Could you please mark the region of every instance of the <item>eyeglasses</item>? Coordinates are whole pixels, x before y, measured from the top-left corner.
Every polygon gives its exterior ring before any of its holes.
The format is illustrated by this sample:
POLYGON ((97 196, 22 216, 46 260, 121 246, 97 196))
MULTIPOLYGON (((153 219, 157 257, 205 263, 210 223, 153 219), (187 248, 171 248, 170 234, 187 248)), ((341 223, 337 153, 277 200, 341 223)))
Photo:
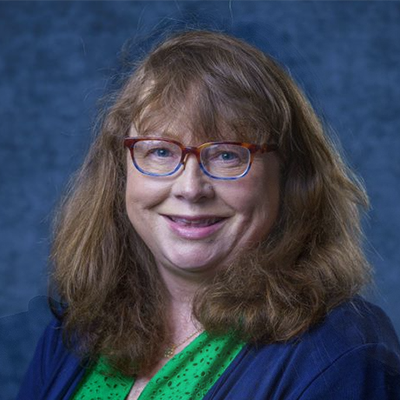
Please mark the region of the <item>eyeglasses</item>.
POLYGON ((180 169, 185 163, 189 154, 195 155, 202 171, 208 176, 215 179, 234 180, 245 176, 249 171, 253 160, 254 154, 258 152, 263 153, 274 151, 279 147, 275 144, 271 144, 259 145, 246 143, 232 142, 211 142, 205 143, 197 147, 185 147, 180 143, 173 140, 150 137, 128 137, 124 139, 124 146, 128 148, 130 152, 134 166, 142 173, 146 175, 155 176, 159 177, 172 175, 180 169))

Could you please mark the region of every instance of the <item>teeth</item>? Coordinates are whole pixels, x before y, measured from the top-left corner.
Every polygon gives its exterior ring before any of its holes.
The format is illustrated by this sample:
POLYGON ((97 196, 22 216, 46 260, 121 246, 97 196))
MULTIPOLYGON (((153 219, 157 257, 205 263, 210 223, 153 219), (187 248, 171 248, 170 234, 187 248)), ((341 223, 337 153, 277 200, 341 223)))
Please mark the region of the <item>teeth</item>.
POLYGON ((179 224, 187 226, 193 226, 200 227, 209 226, 218 222, 222 219, 220 218, 214 218, 198 220, 188 220, 184 218, 170 217, 169 217, 171 220, 179 224))

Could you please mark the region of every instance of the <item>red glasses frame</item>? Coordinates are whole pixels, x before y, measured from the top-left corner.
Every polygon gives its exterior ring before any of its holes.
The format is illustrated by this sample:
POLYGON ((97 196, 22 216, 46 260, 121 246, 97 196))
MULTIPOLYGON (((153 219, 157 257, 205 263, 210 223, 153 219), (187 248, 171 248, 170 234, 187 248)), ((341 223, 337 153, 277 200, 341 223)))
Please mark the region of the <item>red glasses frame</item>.
POLYGON ((231 180, 240 178, 246 175, 249 171, 253 160, 254 154, 258 152, 265 153, 274 151, 278 149, 278 145, 274 144, 269 144, 259 145, 242 142, 226 141, 206 142, 197 147, 193 146, 185 146, 175 140, 156 137, 126 137, 124 140, 124 146, 129 149, 134 166, 141 172, 146 175, 155 176, 168 176, 173 174, 179 170, 181 166, 185 164, 185 160, 189 154, 194 154, 203 172, 207 175, 215 179, 231 180), (245 172, 239 176, 235 177, 220 177, 214 176, 207 171, 202 164, 200 155, 203 148, 213 145, 217 145, 218 144, 224 144, 237 145, 246 148, 250 154, 250 158, 248 166, 245 172), (151 140, 163 141, 177 145, 182 150, 181 160, 175 169, 170 173, 162 175, 149 173, 144 171, 136 164, 134 156, 134 146, 137 142, 151 140))

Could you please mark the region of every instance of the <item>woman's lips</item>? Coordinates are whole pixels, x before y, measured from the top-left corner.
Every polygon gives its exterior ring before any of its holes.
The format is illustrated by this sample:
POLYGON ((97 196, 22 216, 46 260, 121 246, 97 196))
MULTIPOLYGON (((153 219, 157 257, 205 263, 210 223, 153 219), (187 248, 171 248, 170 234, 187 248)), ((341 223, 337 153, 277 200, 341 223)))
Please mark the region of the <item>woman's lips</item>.
POLYGON ((169 227, 173 232, 173 233, 182 238, 189 239, 202 239, 212 235, 221 228, 223 224, 226 219, 225 217, 211 216, 187 216, 167 215, 163 215, 169 227))

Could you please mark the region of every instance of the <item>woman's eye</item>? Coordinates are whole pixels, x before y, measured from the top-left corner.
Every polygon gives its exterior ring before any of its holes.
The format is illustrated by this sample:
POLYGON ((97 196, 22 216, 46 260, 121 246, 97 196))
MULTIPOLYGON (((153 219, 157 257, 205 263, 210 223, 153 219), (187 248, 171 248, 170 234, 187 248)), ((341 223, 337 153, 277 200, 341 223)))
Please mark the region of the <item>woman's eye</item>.
POLYGON ((245 163, 244 155, 238 150, 230 148, 225 148, 219 149, 215 148, 211 148, 204 156, 203 160, 204 160, 206 164, 211 164, 217 167, 231 167, 240 165, 245 163))
POLYGON ((231 163, 235 162, 236 163, 240 161, 240 155, 235 152, 231 151, 222 151, 218 153, 216 153, 213 158, 212 156, 212 161, 218 163, 231 163))
POLYGON ((170 157, 173 155, 171 151, 165 148, 156 148, 149 151, 149 155, 151 155, 162 158, 170 157))
POLYGON ((224 161, 230 161, 238 159, 238 155, 233 152, 222 152, 219 157, 224 161))

